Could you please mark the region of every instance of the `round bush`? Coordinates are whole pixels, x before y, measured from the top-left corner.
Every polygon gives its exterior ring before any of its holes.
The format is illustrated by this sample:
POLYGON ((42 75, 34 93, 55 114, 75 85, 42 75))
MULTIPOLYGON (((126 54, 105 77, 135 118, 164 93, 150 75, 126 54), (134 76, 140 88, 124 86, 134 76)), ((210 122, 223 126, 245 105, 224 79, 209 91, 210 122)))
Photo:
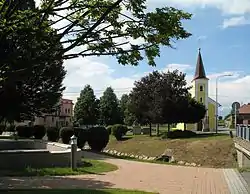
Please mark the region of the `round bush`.
POLYGON ((46 128, 42 125, 36 125, 34 126, 33 127, 33 134, 35 139, 41 139, 45 136, 46 132, 46 128))
POLYGON ((179 130, 175 130, 173 131, 169 131, 167 134, 167 138, 173 139, 182 138, 188 138, 195 137, 197 134, 195 132, 188 130, 183 130, 185 131, 179 130))
POLYGON ((46 130, 48 140, 53 142, 57 142, 59 138, 59 129, 56 127, 48 127, 46 130))
POLYGON ((109 141, 109 136, 108 132, 105 127, 92 127, 94 128, 90 128, 88 132, 88 144, 93 151, 97 151, 99 152, 103 150, 107 145, 109 141))
POLYGON ((112 127, 114 126, 110 125, 106 127, 107 130, 110 136, 112 133, 112 127))
POLYGON ((16 126, 17 135, 20 137, 29 138, 33 136, 33 128, 29 126, 25 126, 19 125, 21 126, 16 126))
POLYGON ((64 127, 60 129, 60 138, 61 138, 63 143, 65 144, 69 144, 70 140, 70 139, 74 134, 74 129, 70 127, 64 127))
POLYGON ((5 127, 7 126, 3 125, 0 125, 0 136, 3 132, 4 130, 5 132, 5 127))
POLYGON ((85 145, 88 139, 88 131, 90 130, 86 129, 80 128, 77 127, 77 129, 75 126, 74 131, 74 132, 77 137, 77 144, 78 148, 82 149, 85 145))
POLYGON ((113 125, 112 129, 112 133, 116 138, 118 141, 123 139, 121 138, 127 133, 128 129, 126 126, 118 124, 114 125, 113 125))
POLYGON ((5 131, 10 132, 14 132, 16 127, 15 125, 9 125, 7 126, 5 131))

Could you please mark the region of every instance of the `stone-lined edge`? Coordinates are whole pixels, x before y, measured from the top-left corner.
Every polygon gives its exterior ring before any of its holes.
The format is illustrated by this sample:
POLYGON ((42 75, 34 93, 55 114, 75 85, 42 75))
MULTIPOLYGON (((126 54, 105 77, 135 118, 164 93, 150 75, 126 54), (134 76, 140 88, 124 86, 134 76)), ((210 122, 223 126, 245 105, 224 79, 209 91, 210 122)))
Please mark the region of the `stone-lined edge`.
POLYGON ((250 190, 246 182, 241 175, 236 169, 223 169, 223 173, 229 189, 231 194, 249 194, 250 192, 250 190))

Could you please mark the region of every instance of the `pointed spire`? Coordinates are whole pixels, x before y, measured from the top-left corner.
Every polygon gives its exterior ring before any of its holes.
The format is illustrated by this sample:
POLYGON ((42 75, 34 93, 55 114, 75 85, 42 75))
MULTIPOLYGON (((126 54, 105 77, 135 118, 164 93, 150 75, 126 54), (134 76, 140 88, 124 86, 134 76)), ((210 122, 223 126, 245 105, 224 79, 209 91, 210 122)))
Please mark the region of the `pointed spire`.
POLYGON ((199 48, 198 56, 197 60, 196 69, 195 73, 194 78, 193 80, 200 79, 207 79, 204 67, 202 58, 201 54, 200 50, 201 52, 201 48, 199 48))

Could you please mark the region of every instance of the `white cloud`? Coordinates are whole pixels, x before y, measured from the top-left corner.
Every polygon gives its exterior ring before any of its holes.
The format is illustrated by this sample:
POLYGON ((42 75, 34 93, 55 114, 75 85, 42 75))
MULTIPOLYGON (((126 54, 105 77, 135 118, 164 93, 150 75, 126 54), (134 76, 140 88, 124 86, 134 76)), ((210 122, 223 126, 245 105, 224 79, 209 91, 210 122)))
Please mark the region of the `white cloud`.
POLYGON ((186 71, 191 70, 194 68, 190 65, 186 64, 169 64, 166 66, 167 67, 163 69, 164 72, 168 71, 172 71, 177 69, 178 70, 182 72, 188 72, 186 71))
POLYGON ((168 4, 181 6, 182 7, 189 7, 193 8, 194 7, 199 8, 212 7, 216 8, 220 10, 225 14, 242 14, 249 13, 250 11, 250 0, 148 0, 148 4, 149 3, 152 5, 157 5, 155 6, 164 5, 168 5, 168 4))
MULTIPOLYGON (((118 97, 125 93, 129 93, 132 88, 134 84, 134 81, 139 79, 150 72, 145 72, 140 74, 132 75, 128 77, 123 77, 115 78, 114 75, 115 71, 105 64, 96 60, 96 58, 77 58, 65 62, 65 66, 68 72, 66 77, 64 81, 64 85, 68 88, 67 89, 63 97, 71 99, 75 102, 78 96, 80 91, 86 84, 90 84, 96 92, 97 98, 101 96, 106 87, 110 86, 114 88, 116 93, 118 97)), ((215 100, 215 81, 217 77, 223 75, 231 73, 234 75, 230 77, 221 77, 218 82, 218 101, 222 104, 221 113, 224 115, 229 112, 232 102, 237 101, 244 103, 248 103, 250 99, 250 88, 245 86, 250 85, 250 75, 241 76, 242 72, 240 71, 227 71, 223 72, 217 73, 212 73, 208 74, 209 79, 209 96, 215 100)), ((193 78, 194 70, 193 66, 186 64, 169 64, 164 69, 157 69, 161 71, 172 70, 177 69, 187 74, 186 77, 189 86, 193 78)))
POLYGON ((250 20, 245 18, 244 16, 241 16, 237 17, 232 17, 228 19, 225 19, 223 22, 222 28, 225 28, 223 29, 230 27, 241 26, 250 24, 250 20))

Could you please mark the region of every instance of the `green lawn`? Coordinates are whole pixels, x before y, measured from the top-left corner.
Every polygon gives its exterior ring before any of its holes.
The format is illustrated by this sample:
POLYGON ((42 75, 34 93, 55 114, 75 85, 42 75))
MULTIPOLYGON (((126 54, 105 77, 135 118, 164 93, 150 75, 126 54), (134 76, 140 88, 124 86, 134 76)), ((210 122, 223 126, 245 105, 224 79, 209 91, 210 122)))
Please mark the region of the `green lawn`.
POLYGON ((228 135, 218 134, 219 135, 197 137, 193 138, 181 139, 162 139, 159 137, 150 137, 147 135, 139 135, 133 136, 131 135, 127 137, 127 140, 121 141, 117 141, 112 137, 106 149, 116 150, 123 153, 127 153, 136 155, 157 156, 163 154, 166 149, 172 149, 174 154, 174 158, 178 161, 182 161, 199 164, 206 167, 225 168, 232 168, 236 167, 236 161, 234 156, 235 152, 233 141, 228 135))
MULTIPOLYGON (((135 191, 116 189, 109 189, 97 190, 79 189, 66 190, 64 189, 33 189, 29 190, 6 190, 6 193, 13 194, 51 194, 154 194, 152 193, 140 191, 135 191)), ((1 189, 0 191, 1 193, 1 189)))
POLYGON ((95 174, 112 171, 117 170, 117 166, 116 166, 112 164, 100 161, 94 160, 90 160, 84 159, 82 164, 76 171, 72 171, 72 169, 70 168, 57 168, 59 167, 53 168, 42 168, 40 169, 28 168, 21 170, 0 170, 0 176, 60 176, 71 175, 90 174, 95 174))

